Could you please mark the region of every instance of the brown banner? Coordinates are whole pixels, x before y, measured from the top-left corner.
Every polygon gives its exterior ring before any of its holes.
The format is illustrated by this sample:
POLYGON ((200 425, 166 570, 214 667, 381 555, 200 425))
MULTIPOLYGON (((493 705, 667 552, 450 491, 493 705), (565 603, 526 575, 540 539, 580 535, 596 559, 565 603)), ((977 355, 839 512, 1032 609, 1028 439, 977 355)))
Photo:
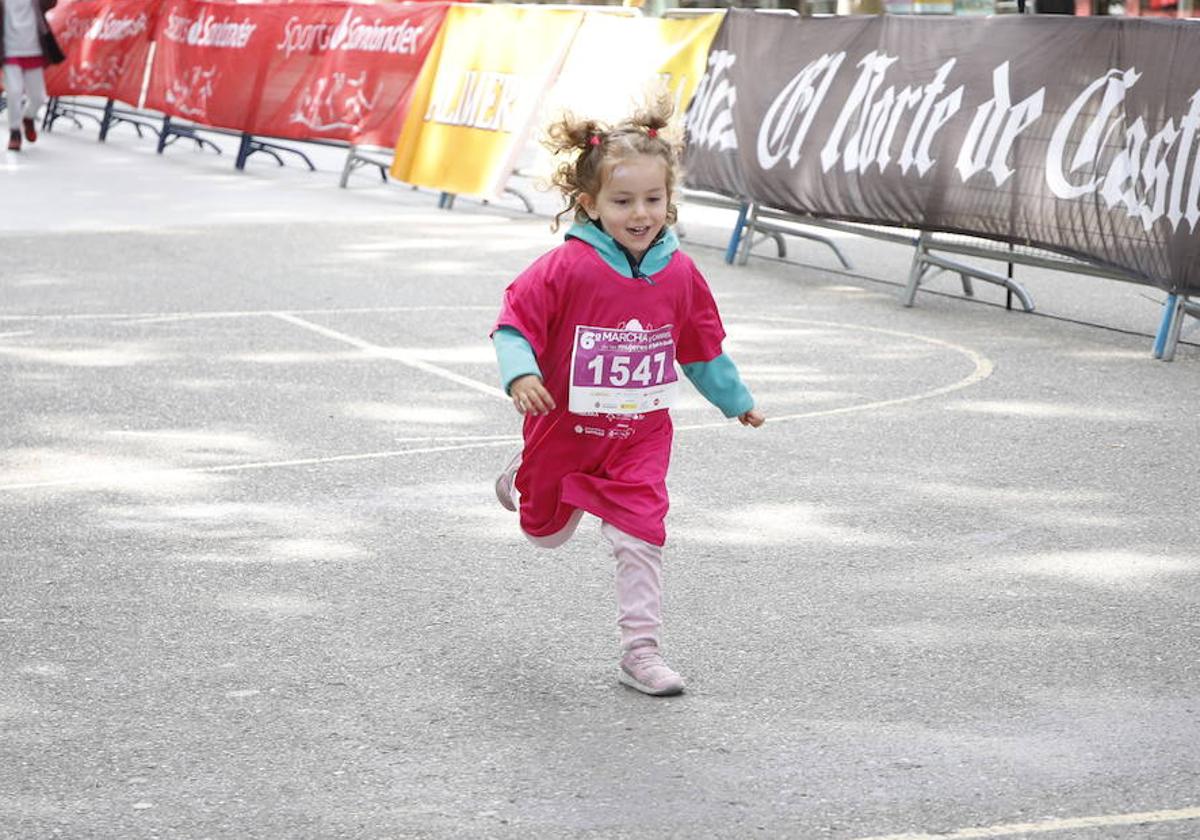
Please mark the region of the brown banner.
POLYGON ((1131 279, 1181 293, 1200 293, 1200 27, 1191 22, 1018 16, 983 19, 927 19, 892 16, 827 19, 786 19, 754 12, 730 11, 712 46, 706 74, 688 112, 687 184, 811 216, 970 234, 1055 250, 1127 272, 1131 279))

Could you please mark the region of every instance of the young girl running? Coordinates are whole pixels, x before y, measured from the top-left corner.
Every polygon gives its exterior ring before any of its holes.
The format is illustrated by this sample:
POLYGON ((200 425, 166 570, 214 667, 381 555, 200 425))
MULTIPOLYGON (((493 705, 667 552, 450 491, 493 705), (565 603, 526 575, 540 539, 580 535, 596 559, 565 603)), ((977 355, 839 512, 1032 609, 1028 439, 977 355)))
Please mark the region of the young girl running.
POLYGON ((618 680, 649 695, 673 695, 683 691, 683 679, 665 663, 660 652, 664 519, 669 506, 665 482, 674 430, 668 413, 677 385, 676 363, 707 400, 744 425, 758 427, 765 422, 730 358, 721 351, 725 333, 712 295, 695 264, 678 249, 673 198, 678 168, 677 147, 664 136, 671 110, 667 99, 615 126, 567 117, 549 127, 547 146, 572 158, 558 169, 553 180, 567 204, 554 221, 573 211, 575 219, 562 244, 538 259, 508 287, 492 336, 504 386, 523 419, 524 446, 496 482, 497 497, 508 510, 516 510, 519 495, 520 528, 536 546, 554 548, 569 540, 585 511, 598 516, 615 558, 621 657, 618 680))

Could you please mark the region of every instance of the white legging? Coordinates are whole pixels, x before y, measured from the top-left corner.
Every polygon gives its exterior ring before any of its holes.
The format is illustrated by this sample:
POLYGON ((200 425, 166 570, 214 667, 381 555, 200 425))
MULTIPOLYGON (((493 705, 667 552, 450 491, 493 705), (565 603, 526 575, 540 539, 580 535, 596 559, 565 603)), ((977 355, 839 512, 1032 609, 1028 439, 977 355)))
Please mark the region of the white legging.
POLYGON ((23 118, 35 118, 38 110, 46 99, 46 91, 43 68, 22 69, 19 65, 6 63, 4 67, 4 82, 7 101, 8 122, 11 131, 20 129, 23 118), (24 99, 24 108, 20 106, 24 99))
MULTIPOLYGON (((616 563, 616 587, 618 614, 617 620, 622 648, 626 650, 644 644, 658 645, 662 620, 662 548, 627 533, 606 522, 602 522, 601 533, 611 545, 616 563)), ((583 515, 583 510, 576 510, 566 525, 557 533, 544 537, 525 536, 535 545, 544 548, 556 548, 565 543, 574 533, 583 515)))

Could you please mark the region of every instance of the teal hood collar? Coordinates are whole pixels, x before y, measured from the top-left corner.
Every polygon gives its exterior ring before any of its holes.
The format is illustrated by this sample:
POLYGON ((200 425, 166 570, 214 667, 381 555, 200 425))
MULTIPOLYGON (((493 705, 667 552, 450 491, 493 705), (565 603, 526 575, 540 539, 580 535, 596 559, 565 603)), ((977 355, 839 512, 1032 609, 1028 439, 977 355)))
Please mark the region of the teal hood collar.
POLYGON ((674 231, 665 226, 651 246, 639 261, 596 222, 589 221, 585 223, 575 222, 565 235, 566 239, 578 239, 591 245, 613 269, 625 277, 642 279, 653 286, 652 276, 666 267, 674 253, 679 249, 679 241, 674 231))

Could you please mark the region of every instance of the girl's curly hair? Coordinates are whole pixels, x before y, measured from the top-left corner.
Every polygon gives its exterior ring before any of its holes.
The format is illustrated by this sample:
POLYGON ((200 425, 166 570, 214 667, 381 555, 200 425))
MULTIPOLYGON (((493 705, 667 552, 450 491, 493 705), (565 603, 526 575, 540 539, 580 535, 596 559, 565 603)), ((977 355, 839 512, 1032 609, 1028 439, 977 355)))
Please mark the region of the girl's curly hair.
POLYGON ((583 193, 596 197, 613 166, 620 161, 641 155, 661 157, 666 167, 666 184, 668 192, 667 225, 674 224, 677 218, 677 208, 673 200, 675 185, 680 178, 679 141, 668 126, 675 107, 670 95, 664 92, 654 98, 630 117, 613 126, 591 119, 581 119, 567 113, 546 128, 543 144, 555 154, 570 157, 556 168, 550 182, 563 193, 566 207, 553 218, 552 230, 557 230, 564 215, 573 212, 577 221, 584 222, 589 218, 578 200, 583 193))

